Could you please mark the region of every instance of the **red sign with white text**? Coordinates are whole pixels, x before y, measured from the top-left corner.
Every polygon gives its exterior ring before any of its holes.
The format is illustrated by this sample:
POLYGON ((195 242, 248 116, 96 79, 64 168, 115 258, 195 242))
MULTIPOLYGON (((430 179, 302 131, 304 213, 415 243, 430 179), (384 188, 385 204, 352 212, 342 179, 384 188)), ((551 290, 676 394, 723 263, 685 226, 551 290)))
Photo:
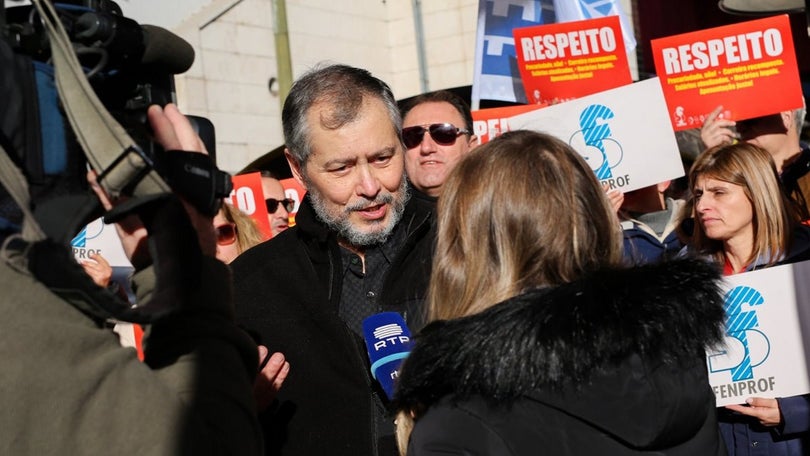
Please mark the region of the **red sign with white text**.
POLYGON ((510 130, 508 120, 510 117, 543 108, 547 104, 537 104, 533 105, 520 105, 494 108, 490 108, 472 111, 473 125, 473 133, 477 136, 479 145, 487 142, 505 132, 510 130))
POLYGON ((719 105, 724 107, 724 117, 734 120, 741 120, 799 108, 803 104, 801 87, 788 15, 780 15, 658 39, 651 41, 656 71, 660 79, 674 129, 678 131, 702 126, 705 117, 719 105))
MULTIPOLYGON (((233 188, 228 202, 234 205, 254 219, 260 230, 268 239, 272 237, 270 224, 263 194, 260 172, 232 176, 233 188)), ((306 192, 304 188, 293 178, 279 180, 285 192, 285 197, 292 199, 295 203, 293 211, 289 213, 289 227, 295 226, 295 216, 306 192)))
POLYGON ((243 212, 251 216, 256 222, 260 230, 267 240, 272 237, 270 224, 266 207, 264 200, 261 182, 261 173, 252 173, 232 176, 233 189, 229 197, 230 203, 238 208, 243 212))
POLYGON ((533 103, 553 104, 630 84, 632 80, 618 16, 608 16, 594 19, 542 25, 514 29, 513 33, 519 69, 528 100, 533 103))

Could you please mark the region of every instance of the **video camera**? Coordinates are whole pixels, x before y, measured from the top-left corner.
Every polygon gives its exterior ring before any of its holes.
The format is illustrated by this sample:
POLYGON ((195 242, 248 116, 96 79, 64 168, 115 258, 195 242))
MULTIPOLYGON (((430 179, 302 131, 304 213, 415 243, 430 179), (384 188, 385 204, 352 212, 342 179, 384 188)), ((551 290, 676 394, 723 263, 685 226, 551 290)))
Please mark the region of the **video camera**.
MULTIPOLYGON (((137 144, 137 152, 175 192, 183 196, 203 213, 211 215, 217 211, 219 199, 231 193, 230 177, 214 165, 215 146, 213 125, 206 118, 188 116, 207 148, 211 158, 198 154, 165 153, 152 139, 146 116, 147 108, 153 104, 164 105, 175 101, 174 76, 189 69, 194 61, 194 50, 185 40, 160 27, 140 24, 123 16, 120 7, 112 0, 64 0, 53 4, 59 20, 67 33, 80 64, 94 92, 107 110, 137 144)), ((0 135, 17 154, 16 160, 28 178, 35 210, 52 195, 77 193, 78 186, 86 193, 83 153, 55 95, 49 38, 34 7, 14 0, 7 0, 5 4, 0 3, 0 38, 12 51, 15 68, 0 66, 0 73, 17 72, 5 80, 22 88, 24 97, 36 100, 36 112, 32 112, 24 100, 14 105, 14 93, 0 74, 0 96, 10 93, 6 106, 0 106, 0 135), (15 118, 19 119, 26 125, 14 125, 15 118), (48 168, 54 161, 62 166, 48 168), (15 108, 26 112, 14 113, 15 108)), ((131 192, 143 176, 133 176, 131 192)))

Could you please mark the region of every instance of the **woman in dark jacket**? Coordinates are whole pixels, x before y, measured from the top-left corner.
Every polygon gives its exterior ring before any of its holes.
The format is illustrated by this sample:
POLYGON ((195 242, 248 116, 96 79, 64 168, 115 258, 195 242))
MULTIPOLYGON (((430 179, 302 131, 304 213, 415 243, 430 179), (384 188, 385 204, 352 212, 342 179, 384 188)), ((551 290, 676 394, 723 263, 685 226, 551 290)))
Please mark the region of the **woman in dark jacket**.
POLYGON ((715 417, 715 398, 706 378, 705 349, 720 341, 723 315, 717 268, 699 260, 682 260, 630 269, 621 267, 622 248, 618 222, 591 168, 567 145, 545 134, 520 131, 507 133, 470 153, 460 162, 445 185, 439 204, 438 237, 429 294, 428 319, 434 322, 423 330, 402 369, 396 403, 400 412, 397 420, 401 450, 409 455, 539 455, 650 454, 663 455, 724 455, 715 417))
MULTIPOLYGON (((723 267, 725 276, 777 265, 807 260, 810 256, 810 228, 802 224, 796 207, 781 188, 775 165, 768 152, 756 145, 743 142, 710 148, 699 156, 691 168, 689 176, 692 199, 685 208, 685 216, 695 218, 694 231, 685 249, 692 255, 707 257, 723 267)), ((762 455, 781 456, 806 455, 810 450, 810 394, 780 398, 752 397, 744 404, 726 406, 719 415, 722 434, 731 455, 762 455)))

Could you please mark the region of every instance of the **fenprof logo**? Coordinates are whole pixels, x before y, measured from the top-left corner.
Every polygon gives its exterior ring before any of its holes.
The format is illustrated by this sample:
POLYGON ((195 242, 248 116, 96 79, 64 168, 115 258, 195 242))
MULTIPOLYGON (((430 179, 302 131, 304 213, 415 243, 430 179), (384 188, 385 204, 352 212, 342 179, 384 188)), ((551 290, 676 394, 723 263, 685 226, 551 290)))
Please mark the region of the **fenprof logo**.
POLYGON ((621 176, 614 176, 613 170, 623 161, 623 150, 621 144, 614 136, 610 126, 610 121, 616 117, 614 111, 607 106, 600 104, 588 105, 580 114, 579 119, 580 130, 574 133, 569 141, 570 145, 579 151, 601 182, 611 188, 619 188, 628 185, 630 181, 629 175, 621 176))
POLYGON ((78 248, 85 248, 87 241, 87 227, 84 227, 71 241, 71 246, 78 248))
POLYGON ((90 255, 94 253, 100 254, 101 250, 97 248, 89 250, 87 241, 100 237, 104 229, 104 225, 101 219, 98 219, 85 226, 71 241, 71 245, 74 256, 78 259, 90 258, 90 255))
POLYGON ((755 378, 755 368, 763 364, 769 357, 771 345, 768 337, 760 326, 757 310, 766 304, 763 295, 757 290, 748 286, 737 286, 728 291, 724 297, 724 306, 726 314, 726 347, 722 350, 708 354, 709 372, 714 373, 728 372, 731 383, 714 387, 715 393, 723 397, 755 394, 770 391, 774 386, 774 377, 762 378, 755 378))
POLYGON ((71 241, 71 246, 78 248, 86 248, 88 240, 94 239, 100 236, 104 228, 104 223, 100 219, 92 222, 85 226, 71 241))

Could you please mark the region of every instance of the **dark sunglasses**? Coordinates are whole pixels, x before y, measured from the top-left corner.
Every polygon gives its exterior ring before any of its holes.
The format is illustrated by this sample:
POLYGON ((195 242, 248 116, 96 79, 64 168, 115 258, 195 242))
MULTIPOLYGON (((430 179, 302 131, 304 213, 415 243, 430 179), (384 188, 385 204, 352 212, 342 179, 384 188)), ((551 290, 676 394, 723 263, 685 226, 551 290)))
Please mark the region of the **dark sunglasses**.
POLYGON ((271 198, 265 200, 266 206, 268 213, 272 214, 276 212, 280 203, 285 209, 288 213, 293 211, 295 203, 293 199, 286 199, 278 200, 271 198))
POLYGON ((236 226, 232 223, 228 223, 223 225, 217 226, 215 228, 217 244, 222 246, 229 245, 233 244, 236 240, 236 226))
POLYGON ((438 144, 444 146, 449 146, 454 144, 458 136, 464 134, 471 134, 468 130, 458 128, 449 123, 438 123, 434 124, 407 127, 402 129, 402 136, 404 145, 409 149, 413 148, 422 143, 425 131, 429 132, 432 139, 438 144))

